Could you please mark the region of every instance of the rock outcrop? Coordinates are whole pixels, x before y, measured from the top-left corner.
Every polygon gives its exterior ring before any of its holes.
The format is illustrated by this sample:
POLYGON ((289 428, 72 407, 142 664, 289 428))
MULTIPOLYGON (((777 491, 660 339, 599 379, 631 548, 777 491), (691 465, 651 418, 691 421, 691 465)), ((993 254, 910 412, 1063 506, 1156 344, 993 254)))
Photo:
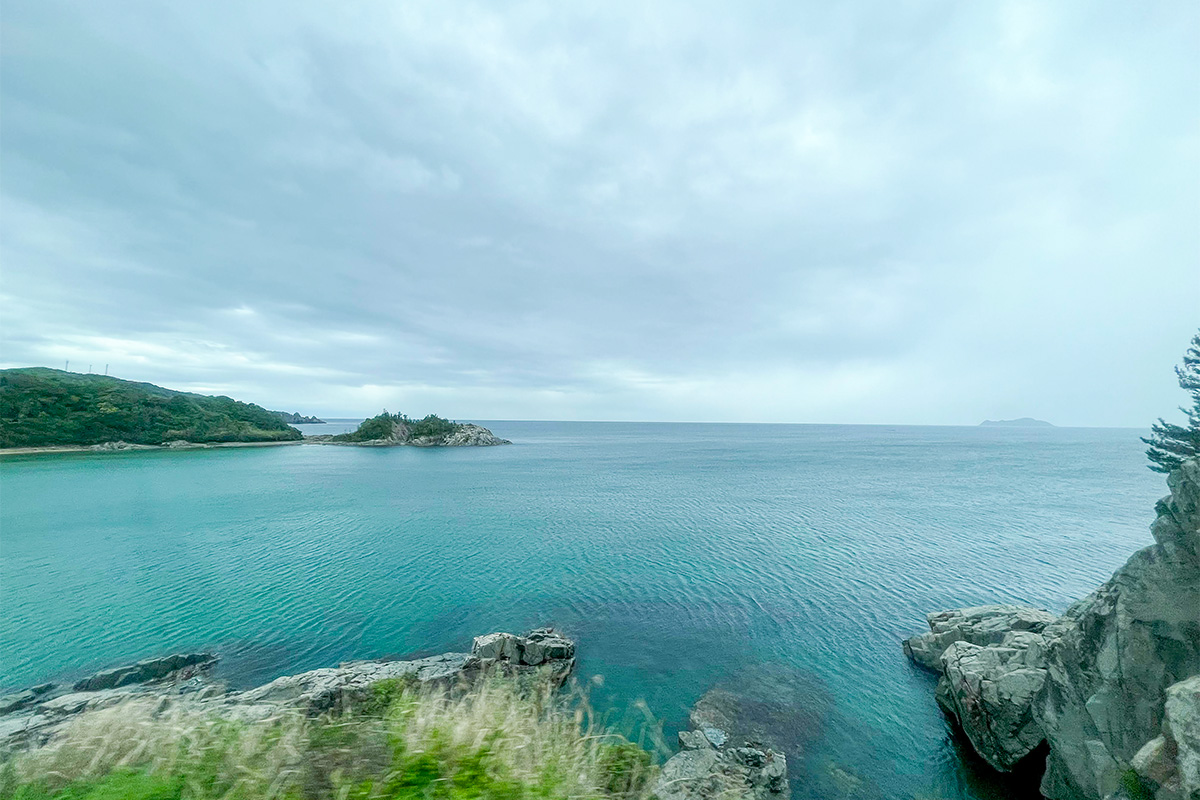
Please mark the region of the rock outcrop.
POLYGON ((191 654, 177 654, 161 658, 143 660, 135 664, 102 671, 79 681, 72 687, 76 691, 94 691, 157 681, 172 677, 180 677, 181 672, 189 672, 181 677, 188 678, 193 674, 209 669, 217 663, 217 657, 210 653, 195 653, 191 654))
MULTIPOLYGON (((507 444, 512 442, 496 436, 488 429, 473 423, 464 423, 453 433, 443 437, 442 441, 433 443, 442 446, 454 447, 459 446, 493 446, 507 444)), ((414 445, 419 443, 415 440, 414 445)))
POLYGON ((1018 605, 986 605, 932 613, 926 617, 930 632, 911 637, 903 642, 903 649, 906 655, 920 666, 938 672, 942 671, 941 658, 943 653, 952 643, 961 641, 980 646, 1000 644, 1011 631, 1024 631, 1039 633, 1056 620, 1056 616, 1044 610, 1018 605))
POLYGON ((787 774, 788 754, 800 757, 812 731, 819 730, 820 713, 813 715, 810 706, 819 693, 796 675, 767 668, 743 671, 705 692, 689 711, 690 729, 678 732, 680 751, 664 764, 653 793, 661 800, 706 800, 710 798, 750 797, 760 800, 783 800, 790 795, 787 774))
POLYGON ((1143 746, 1130 762, 1145 787, 1154 792, 1157 800, 1193 800, 1200 797, 1200 676, 1196 676, 1171 686, 1167 689, 1162 733, 1143 746))
POLYGON ((246 691, 230 692, 208 680, 208 670, 217 660, 212 654, 175 655, 108 670, 79 681, 69 693, 55 692, 52 685, 45 685, 3 698, 5 711, 0 709, 0 750, 40 746, 53 739, 56 732, 76 715, 114 705, 136 695, 161 696, 165 701, 194 703, 223 716, 238 719, 268 718, 285 709, 297 709, 309 714, 341 710, 371 699, 374 685, 391 680, 420 684, 464 685, 495 669, 522 679, 545 680, 560 686, 574 669, 575 643, 548 627, 522 637, 500 632, 477 638, 471 653, 450 653, 414 660, 392 661, 363 661, 286 676, 246 691))
POLYGON ((939 705, 956 718, 975 749, 991 766, 1002 771, 1010 770, 1044 741, 1045 735, 1033 715, 1033 706, 1045 683, 1044 641, 1041 635, 1025 631, 1010 631, 1000 643, 986 647, 962 641, 952 643, 941 656, 943 675, 938 685, 936 695, 939 705))
POLYGON ((1052 800, 1098 800, 1121 793, 1130 776, 1138 774, 1157 785, 1159 799, 1200 798, 1186 782, 1197 768, 1189 738, 1194 728, 1196 696, 1189 678, 1200 674, 1200 462, 1192 458, 1168 476, 1169 496, 1159 501, 1151 531, 1157 543, 1134 554, 1104 585, 1053 621, 1037 630, 1019 615, 992 615, 987 625, 970 627, 965 621, 978 616, 976 608, 930 616, 931 633, 906 641, 905 650, 916 663, 927 667, 935 654, 942 675, 937 696, 943 707, 957 718, 975 749, 997 769, 1007 769, 1044 740, 1049 746, 1042 793, 1052 800), (972 641, 970 636, 985 636, 992 641, 972 641))
POLYGON ((757 742, 733 743, 724 731, 713 728, 679 732, 681 750, 664 764, 652 792, 660 800, 706 800, 724 797, 751 797, 757 800, 781 800, 789 796, 786 756, 757 742))

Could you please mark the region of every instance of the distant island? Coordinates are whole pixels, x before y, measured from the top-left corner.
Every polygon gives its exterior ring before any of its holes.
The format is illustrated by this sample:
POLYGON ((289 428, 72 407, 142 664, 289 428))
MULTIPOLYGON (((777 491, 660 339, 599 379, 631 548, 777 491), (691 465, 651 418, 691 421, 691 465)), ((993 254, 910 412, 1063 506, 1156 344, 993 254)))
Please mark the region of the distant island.
POLYGON ((326 424, 325 421, 314 416, 307 416, 294 412, 272 411, 271 413, 277 416, 284 422, 290 425, 305 424, 326 424))
POLYGON ((986 420, 980 423, 980 426, 987 427, 1055 427, 1052 423, 1028 417, 1008 420, 986 420))
POLYGON ((322 420, 292 412, 277 412, 222 396, 216 397, 177 391, 150 384, 123 380, 115 377, 42 368, 0 369, 0 448, 12 452, 34 452, 48 450, 116 450, 286 444, 322 444, 372 446, 448 447, 511 444, 480 425, 454 422, 432 414, 420 419, 386 412, 363 422, 356 431, 338 435, 305 436, 290 424, 322 424, 322 420))
POLYGON ((201 443, 253 443, 301 441, 302 434, 271 412, 259 406, 223 397, 215 397, 171 390, 152 384, 128 381, 109 376, 68 372, 49 368, 0 369, 0 448, 102 445, 115 442, 157 446, 172 442, 201 443))
POLYGON ((512 443, 507 440, 497 437, 488 429, 472 423, 459 423, 431 414, 419 419, 413 419, 403 414, 385 412, 366 420, 353 432, 335 435, 306 436, 304 441, 323 444, 370 446, 407 446, 426 447, 491 446, 512 443))

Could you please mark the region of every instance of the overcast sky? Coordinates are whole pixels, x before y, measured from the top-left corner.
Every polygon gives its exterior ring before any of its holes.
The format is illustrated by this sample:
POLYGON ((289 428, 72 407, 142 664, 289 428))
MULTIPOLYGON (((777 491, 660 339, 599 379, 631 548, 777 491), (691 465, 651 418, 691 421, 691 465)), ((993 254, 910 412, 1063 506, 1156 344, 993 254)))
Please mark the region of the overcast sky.
POLYGON ((1171 371, 1200 322, 1200 10, 1198 2, 548 3, 150 3, 7 0, 0 23, 0 244, 3 364, 92 370, 319 415, 350 416, 395 411, 487 418, 975 424, 982 419, 1032 415, 1065 425, 1147 425, 1185 400, 1171 371))

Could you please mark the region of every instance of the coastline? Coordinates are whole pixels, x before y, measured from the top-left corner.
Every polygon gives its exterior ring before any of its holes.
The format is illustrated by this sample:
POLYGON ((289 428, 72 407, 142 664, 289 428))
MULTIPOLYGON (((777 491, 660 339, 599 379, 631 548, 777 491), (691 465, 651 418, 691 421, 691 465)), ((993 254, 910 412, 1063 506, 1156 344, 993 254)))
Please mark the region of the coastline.
POLYGON ((18 455, 62 453, 98 453, 140 451, 182 450, 225 448, 282 446, 290 446, 306 444, 303 440, 290 440, 288 441, 189 443, 169 445, 150 445, 128 444, 122 447, 109 448, 102 445, 62 445, 4 448, 0 448, 0 457, 18 455))

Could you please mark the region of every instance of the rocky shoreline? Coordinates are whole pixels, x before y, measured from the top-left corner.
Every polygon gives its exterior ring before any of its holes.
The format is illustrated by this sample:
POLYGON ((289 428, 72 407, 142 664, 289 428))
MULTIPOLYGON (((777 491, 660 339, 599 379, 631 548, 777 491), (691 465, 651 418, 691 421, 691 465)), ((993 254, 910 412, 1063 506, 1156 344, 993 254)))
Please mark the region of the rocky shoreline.
POLYGON ((488 428, 472 423, 463 423, 454 433, 439 437, 416 437, 397 435, 387 438, 359 442, 333 441, 333 434, 307 435, 299 440, 255 442, 224 442, 200 443, 178 440, 155 445, 135 444, 119 441, 88 445, 0 448, 0 456, 51 453, 104 453, 138 451, 181 450, 311 445, 327 445, 357 447, 459 447, 507 445, 513 442, 494 435, 488 428))
POLYGON ((493 669, 518 677, 536 676, 559 687, 574 670, 575 643, 546 627, 521 636, 501 632, 476 637, 470 653, 449 653, 413 660, 358 661, 283 677, 246 691, 231 691, 210 676, 220 657, 212 653, 176 654, 109 669, 81 679, 69 687, 45 684, 0 698, 0 752, 42 747, 78 715, 112 706, 136 697, 159 697, 166 706, 180 703, 234 718, 264 718, 287 708, 313 714, 337 710, 367 697, 372 686, 384 680, 403 679, 422 685, 469 684, 493 669))
POLYGON ((1200 461, 1193 458, 1168 475, 1169 495, 1158 502, 1151 530, 1156 543, 1134 554, 1106 583, 1058 617, 1040 609, 1008 605, 981 606, 929 614, 929 631, 904 641, 903 651, 916 665, 939 673, 936 701, 956 722, 975 751, 998 771, 1009 771, 1040 749, 1048 753, 1040 792, 1051 800, 1200 800, 1200 461))
MULTIPOLYGON (((266 684, 243 691, 231 691, 211 677, 220 657, 212 653, 178 654, 105 670, 77 681, 68 688, 48 683, 0 698, 0 761, 7 755, 55 746, 56 738, 90 714, 136 699, 152 699, 159 715, 182 710, 200 711, 218 718, 243 721, 266 720, 288 711, 309 715, 337 715, 371 701, 379 684, 398 680, 411 685, 457 691, 467 690, 485 676, 498 672, 532 687, 547 682, 556 689, 564 684, 575 669, 576 642, 551 628, 540 628, 522 636, 501 632, 475 637, 470 653, 449 653, 412 660, 359 661, 278 678, 266 684)), ((653 793, 660 800, 710 800, 740 798, 781 800, 789 795, 786 755, 763 742, 756 731, 740 729, 738 710, 725 703, 714 705, 701 700, 692 714, 693 730, 679 732, 680 750, 665 761, 654 780, 653 793), (714 727, 723 721, 729 730, 714 727)))

